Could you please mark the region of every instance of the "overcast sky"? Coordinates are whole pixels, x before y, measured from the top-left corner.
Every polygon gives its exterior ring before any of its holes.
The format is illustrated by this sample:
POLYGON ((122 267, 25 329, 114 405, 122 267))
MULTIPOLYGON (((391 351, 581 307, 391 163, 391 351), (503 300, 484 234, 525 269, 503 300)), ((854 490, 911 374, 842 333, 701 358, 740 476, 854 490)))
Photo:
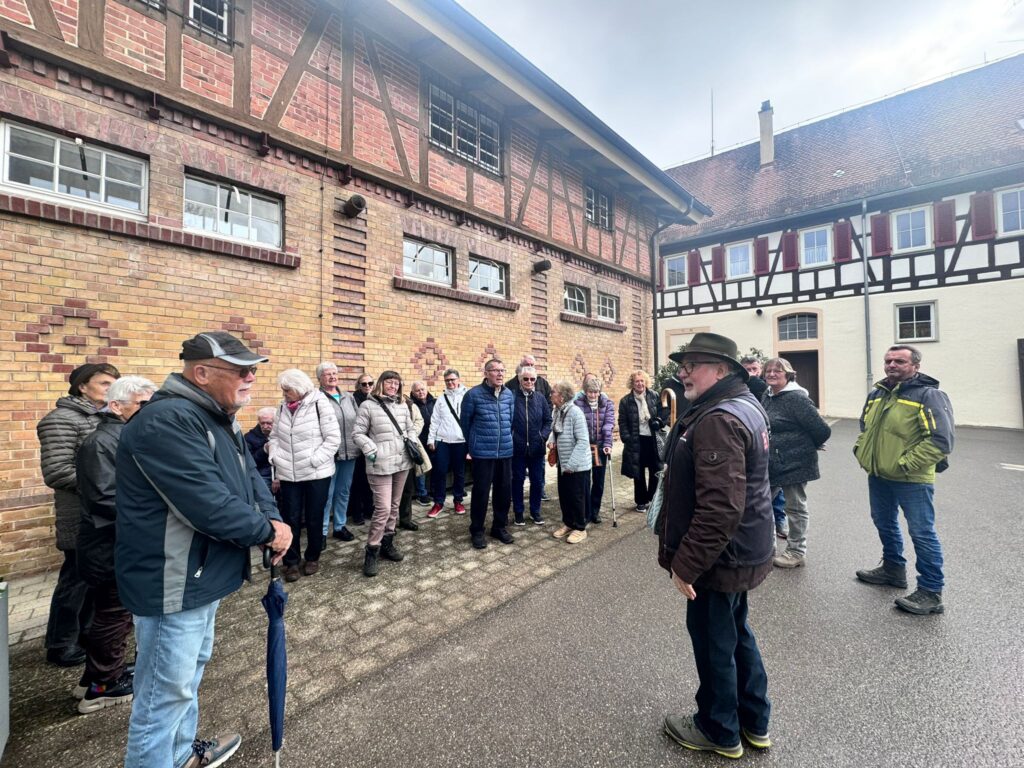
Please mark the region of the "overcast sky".
POLYGON ((663 169, 708 154, 711 146, 711 94, 714 90, 714 139, 716 152, 758 138, 757 112, 763 99, 773 102, 775 131, 1024 50, 1024 0, 862 0, 855 2, 819 0, 457 0, 462 5, 663 169))

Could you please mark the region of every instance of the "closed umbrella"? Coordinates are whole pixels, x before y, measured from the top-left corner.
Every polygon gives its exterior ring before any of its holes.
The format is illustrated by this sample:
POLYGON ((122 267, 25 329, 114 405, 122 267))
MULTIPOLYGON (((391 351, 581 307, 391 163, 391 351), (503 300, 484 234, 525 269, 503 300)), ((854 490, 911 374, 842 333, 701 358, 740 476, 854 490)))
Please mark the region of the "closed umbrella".
POLYGON ((273 748, 275 759, 275 766, 280 766, 280 752, 283 743, 285 700, 287 684, 287 658, 285 637, 284 612, 288 597, 276 567, 269 564, 273 553, 267 547, 264 551, 264 567, 270 567, 271 577, 267 593, 261 600, 269 619, 267 634, 267 671, 269 716, 273 748))

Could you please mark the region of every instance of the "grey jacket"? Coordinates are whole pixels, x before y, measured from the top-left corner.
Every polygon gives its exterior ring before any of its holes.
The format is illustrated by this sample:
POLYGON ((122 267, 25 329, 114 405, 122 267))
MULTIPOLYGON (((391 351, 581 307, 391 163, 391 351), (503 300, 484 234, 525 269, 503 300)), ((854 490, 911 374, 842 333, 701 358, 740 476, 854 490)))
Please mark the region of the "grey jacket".
POLYGON ((45 484, 55 491, 56 546, 60 551, 75 550, 79 530, 80 506, 76 468, 76 458, 78 450, 85 438, 95 430, 100 421, 100 414, 90 401, 81 397, 64 396, 57 400, 56 407, 37 423, 37 434, 40 444, 41 470, 45 484))
POLYGON ((770 419, 770 447, 769 476, 772 487, 801 484, 819 479, 818 449, 831 437, 831 429, 822 418, 802 387, 791 382, 775 396, 768 388, 762 396, 762 403, 770 419))
POLYGON ((559 472, 589 472, 594 464, 590 448, 589 434, 584 414, 575 404, 569 403, 555 409, 553 415, 552 437, 557 447, 559 472))
POLYGON ((405 404, 385 398, 383 403, 374 397, 368 397, 359 408, 353 438, 366 458, 366 474, 388 475, 412 468, 412 463, 405 451, 403 435, 414 441, 418 436, 419 430, 415 425, 409 409, 405 404), (402 431, 401 435, 384 411, 385 406, 392 413, 402 431), (372 462, 369 457, 375 454, 375 458, 372 462))
POLYGON ((341 443, 335 458, 339 460, 355 460, 360 454, 353 437, 353 433, 358 410, 358 406, 353 395, 339 389, 340 398, 336 400, 329 394, 324 391, 324 395, 333 408, 336 415, 341 433, 341 443))

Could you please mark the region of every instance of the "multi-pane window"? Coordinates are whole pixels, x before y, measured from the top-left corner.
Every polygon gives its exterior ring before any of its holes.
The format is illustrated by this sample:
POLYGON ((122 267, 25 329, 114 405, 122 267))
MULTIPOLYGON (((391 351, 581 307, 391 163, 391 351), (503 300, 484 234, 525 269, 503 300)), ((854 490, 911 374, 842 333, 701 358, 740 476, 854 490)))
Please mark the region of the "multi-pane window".
POLYGON ((468 288, 472 291, 506 297, 506 281, 507 268, 502 264, 489 260, 473 256, 469 256, 469 263, 470 276, 468 288))
POLYGON ((752 274, 751 243, 740 243, 727 246, 726 253, 727 278, 732 279, 747 276, 752 274))
POLYGON ((778 337, 780 341, 814 339, 818 338, 818 319, 816 314, 794 314, 780 318, 778 322, 779 333, 778 337))
POLYGON ((230 27, 231 5, 230 0, 189 0, 189 22, 203 30, 211 33, 218 37, 225 39, 229 37, 230 27))
POLYGON ((599 292, 597 296, 597 314, 598 318, 611 322, 618 322, 619 318, 619 299, 617 297, 599 292))
POLYGON ((425 243, 405 238, 403 242, 403 273, 406 277, 449 285, 451 285, 453 255, 451 250, 432 243, 425 243))
POLYGON ((3 133, 3 184, 22 186, 33 190, 100 206, 107 206, 137 213, 145 213, 147 184, 147 162, 81 142, 5 123, 0 126, 3 133))
POLYGON ((476 108, 456 98, 435 84, 431 84, 429 90, 430 110, 430 139, 432 143, 454 152, 461 157, 494 173, 500 173, 500 134, 498 122, 476 108))
POLYGON ((679 255, 677 256, 667 257, 664 262, 665 272, 665 288, 671 288, 684 286, 687 280, 686 269, 686 255, 679 255))
POLYGON ((800 238, 801 260, 802 267, 812 267, 828 264, 830 260, 829 247, 829 228, 825 227, 811 230, 803 231, 800 238))
POLYGON ((937 338, 937 321, 934 301, 916 304, 899 305, 895 307, 896 317, 896 342, 931 341, 937 338))
POLYGON ((896 235, 896 251, 928 247, 928 234, 927 230, 928 218, 926 209, 920 208, 918 209, 898 212, 894 214, 894 220, 896 235))
POLYGON ((1024 230, 1024 189, 1016 189, 999 193, 1001 232, 1006 233, 1024 230))
POLYGON ((186 177, 184 200, 184 228, 188 230, 210 232, 225 237, 275 248, 282 247, 282 201, 253 193, 235 186, 193 177, 186 177))
POLYGON ((587 221, 607 230, 611 230, 611 219, 612 211, 610 199, 607 195, 586 184, 584 188, 585 196, 585 214, 587 221))
POLYGON ((579 286, 569 284, 565 284, 563 296, 563 307, 566 312, 573 314, 585 316, 589 315, 588 298, 588 294, 586 290, 579 286))

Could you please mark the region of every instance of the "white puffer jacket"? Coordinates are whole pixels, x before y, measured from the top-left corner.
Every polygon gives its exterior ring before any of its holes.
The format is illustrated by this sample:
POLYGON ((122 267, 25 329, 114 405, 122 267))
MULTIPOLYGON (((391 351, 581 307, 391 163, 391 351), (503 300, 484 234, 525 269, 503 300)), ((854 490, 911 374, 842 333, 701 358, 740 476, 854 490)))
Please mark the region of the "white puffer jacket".
POLYGON ((334 459, 341 443, 341 434, 335 410, 321 391, 314 390, 305 396, 294 414, 283 401, 279 407, 269 442, 269 459, 274 472, 274 479, 292 482, 301 482, 333 476, 335 468, 334 459))
POLYGON ((355 441, 366 458, 366 474, 388 475, 412 468, 413 465, 405 450, 403 435, 413 440, 418 437, 418 430, 415 426, 409 408, 402 403, 385 398, 386 406, 396 420, 403 433, 400 433, 384 411, 384 405, 374 397, 369 397, 360 406, 353 435, 355 441), (374 462, 368 458, 376 453, 374 462))
POLYGON ((459 385, 455 390, 447 390, 436 398, 431 424, 428 434, 428 444, 445 443, 466 443, 458 417, 461 412, 462 401, 468 390, 465 386, 459 385), (455 414, 451 413, 454 408, 455 414))

